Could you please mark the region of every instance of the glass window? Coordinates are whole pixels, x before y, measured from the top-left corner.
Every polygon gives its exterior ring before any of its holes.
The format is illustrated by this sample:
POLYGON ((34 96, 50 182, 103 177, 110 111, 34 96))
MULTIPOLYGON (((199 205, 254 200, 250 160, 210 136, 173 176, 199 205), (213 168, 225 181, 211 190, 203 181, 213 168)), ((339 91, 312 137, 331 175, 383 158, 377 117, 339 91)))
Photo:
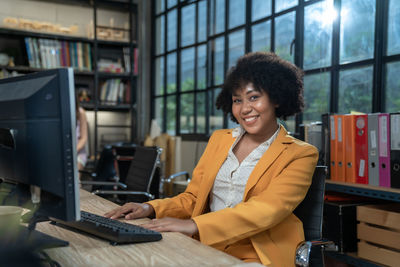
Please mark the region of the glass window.
POLYGON ((206 131, 206 92, 199 92, 201 93, 197 93, 197 133, 205 133, 206 131))
MULTIPOLYGON (((292 42, 295 37, 295 12, 291 12, 284 15, 280 16, 276 18, 275 31, 275 53, 282 58, 294 63, 294 51, 290 51, 292 42)), ((292 49, 294 49, 294 45, 293 47, 292 49)))
POLYGON ((229 3, 229 28, 231 29, 240 25, 243 25, 245 22, 246 2, 243 0, 230 0, 229 3))
POLYGON ((331 65, 332 35, 332 23, 335 17, 335 13, 333 5, 333 0, 326 0, 328 1, 319 2, 315 4, 305 7, 304 28, 304 62, 303 69, 311 69, 325 67, 331 65))
POLYGON ((190 93, 185 93, 187 94, 182 94, 180 100, 180 133, 193 133, 194 131, 194 94, 190 93))
POLYGON ((237 59, 245 53, 245 33, 244 29, 229 34, 229 40, 228 63, 229 67, 235 65, 237 59))
POLYGON ((167 47, 168 51, 175 49, 176 49, 177 45, 177 11, 178 10, 174 9, 169 12, 168 11, 167 24, 167 36, 168 34, 167 41, 167 47))
POLYGON ((271 50, 271 21, 269 20, 264 22, 256 24, 252 26, 251 39, 252 37, 252 46, 251 50, 255 52, 256 51, 263 51, 267 52, 271 50))
POLYGON ((185 46, 193 44, 195 41, 195 14, 196 10, 194 4, 183 7, 181 10, 181 46, 185 46))
POLYGON ((202 45, 197 48, 197 87, 195 88, 200 89, 205 89, 207 84, 206 83, 206 66, 207 68, 206 61, 206 55, 207 49, 206 45, 202 45))
POLYGON ((158 57, 160 58, 156 58, 155 65, 155 95, 159 95, 164 94, 164 57, 158 57))
POLYGON ((275 13, 277 13, 284 10, 288 9, 297 5, 298 5, 298 0, 275 0, 275 13))
POLYGON ((385 111, 388 112, 399 112, 400 110, 400 79, 398 78, 400 71, 400 62, 391 62, 393 63, 388 63, 386 66, 386 77, 385 100, 385 111))
POLYGON ((303 123, 309 123, 313 121, 321 121, 321 114, 329 112, 330 94, 330 73, 328 72, 321 73, 304 76, 304 92, 305 108, 303 114, 303 123))
POLYGON ((215 85, 223 83, 224 79, 224 37, 220 37, 215 39, 215 46, 214 65, 214 83, 215 85))
POLYGON ((156 7, 156 14, 158 14, 162 12, 164 12, 165 8, 164 2, 166 1, 163 0, 158 0, 154 1, 157 3, 155 3, 156 7))
POLYGON ((376 5, 375 0, 342 0, 341 5, 341 10, 340 14, 341 18, 340 27, 340 63, 344 63, 373 58, 374 48, 375 11, 375 7, 376 5))
POLYGON ((195 90, 194 89, 194 75, 195 49, 196 48, 192 47, 187 49, 182 50, 181 57, 181 91, 195 90))
POLYGON ((388 29, 387 34, 388 38, 387 47, 387 54, 390 55, 396 54, 400 53, 400 1, 396 0, 389 0, 389 8, 388 29))
POLYGON ((164 53, 164 39, 165 41, 164 32, 164 27, 165 19, 164 15, 159 17, 156 20, 156 53, 157 55, 163 53, 164 53))
POLYGON ((339 72, 339 95, 338 99, 339 105, 339 112, 344 114, 353 111, 368 113, 372 112, 372 85, 373 69, 372 65, 367 67, 347 70, 343 70, 339 72))
POLYGON ((279 118, 279 123, 281 123, 289 133, 289 134, 293 135, 294 132, 295 134, 295 116, 291 116, 289 117, 285 120, 280 120, 279 118))
POLYGON ((257 20, 271 15, 272 6, 271 4, 271 0, 253 0, 252 3, 252 21, 256 21, 257 20))
POLYGON ((214 131, 223 127, 223 114, 222 110, 217 110, 215 106, 217 96, 218 96, 222 89, 218 88, 213 90, 208 91, 210 95, 210 103, 212 103, 210 107, 211 115, 210 113, 209 124, 209 132, 210 134, 214 131))
POLYGON ((155 118, 159 126, 159 127, 163 128, 163 124, 164 118, 163 120, 164 108, 164 101, 163 97, 159 97, 155 98, 155 118))
POLYGON ((223 32, 225 29, 225 0, 215 0, 216 2, 216 8, 215 27, 215 33, 217 34, 223 32))
POLYGON ((205 1, 200 1, 198 4, 198 42, 201 42, 206 40, 207 38, 207 2, 205 1))
POLYGON ((167 0, 167 8, 170 8, 176 5, 177 4, 177 0, 167 0))
POLYGON ((166 115, 167 122, 167 133, 170 135, 176 135, 176 107, 177 99, 176 95, 172 95, 167 97, 167 117, 166 115))
POLYGON ((172 93, 176 92, 176 73, 177 71, 176 66, 177 64, 176 53, 172 53, 167 56, 167 93, 172 93))

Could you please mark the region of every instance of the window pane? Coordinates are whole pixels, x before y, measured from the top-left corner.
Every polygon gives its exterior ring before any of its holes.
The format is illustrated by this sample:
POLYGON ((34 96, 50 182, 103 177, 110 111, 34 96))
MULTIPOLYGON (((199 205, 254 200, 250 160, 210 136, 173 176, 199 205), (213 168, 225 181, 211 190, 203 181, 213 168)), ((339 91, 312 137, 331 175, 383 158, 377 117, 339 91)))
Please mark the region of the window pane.
POLYGON ((181 57, 181 91, 195 90, 194 89, 194 72, 195 52, 195 48, 193 47, 191 48, 182 50, 181 57))
POLYGON ((391 63, 388 63, 386 67, 386 80, 385 97, 386 107, 385 111, 388 112, 399 112, 400 110, 400 79, 398 78, 400 71, 400 62, 395 62, 391 63))
POLYGON ((288 9, 297 5, 298 5, 298 0, 275 0, 275 12, 277 13, 284 10, 288 9))
POLYGON ((374 51, 374 38, 375 16, 375 0, 342 0, 341 6, 340 39, 340 63, 344 63, 367 59, 372 58, 374 51))
POLYGON ((194 94, 190 93, 191 94, 183 94, 181 95, 180 108, 180 133, 193 133, 194 131, 194 94))
POLYGON ((164 57, 158 57, 160 58, 156 58, 155 65, 155 94, 158 95, 164 94, 164 57))
POLYGON ((163 53, 164 53, 164 37, 165 39, 164 30, 164 22, 165 24, 164 18, 166 17, 162 16, 156 19, 156 53, 157 55, 163 53))
POLYGON ((219 33, 224 31, 225 29, 225 0, 215 0, 216 2, 216 10, 215 27, 215 33, 219 33))
POLYGON ((311 69, 325 67, 331 65, 332 33, 332 25, 335 15, 333 4, 333 0, 328 0, 305 7, 304 30, 304 69, 311 69))
POLYGON ((215 40, 215 46, 214 65, 214 85, 221 84, 224 80, 224 37, 220 37, 216 39, 215 40))
POLYGON ((275 31, 275 53, 280 56, 280 57, 289 61, 294 62, 294 51, 290 54, 290 48, 291 44, 295 37, 295 12, 290 12, 290 13, 280 16, 276 18, 275 31))
POLYGON ((206 131, 206 92, 200 92, 202 93, 197 93, 197 133, 205 133, 206 131))
POLYGON ((396 0, 389 0, 389 9, 388 28, 388 32, 387 37, 388 35, 387 54, 390 55, 396 54, 400 53, 400 1, 396 0))
POLYGON ((207 2, 205 1, 200 1, 198 5, 198 42, 201 42, 206 40, 207 36, 207 2))
POLYGON ((177 0, 167 0, 167 8, 171 8, 173 6, 177 4, 177 0))
POLYGON ((164 1, 165 0, 156 0, 156 4, 155 2, 156 8, 156 14, 158 14, 164 11, 165 10, 164 1))
POLYGON ((175 95, 171 96, 168 96, 167 99, 167 133, 170 135, 176 135, 176 106, 177 100, 175 95))
POLYGON ((207 49, 206 45, 202 45, 197 48, 197 65, 197 89, 205 89, 206 87, 206 55, 207 49))
POLYGON ((269 20, 264 22, 263 22, 252 26, 252 31, 251 35, 252 41, 252 50, 253 52, 258 51, 263 51, 267 52, 271 50, 271 21, 269 20))
POLYGON ((304 89, 305 109, 303 115, 303 123, 309 123, 313 121, 321 121, 321 114, 329 112, 330 94, 330 73, 328 72, 323 73, 308 75, 304 77, 304 89))
POLYGON ((245 23, 245 19, 246 3, 244 0, 230 0, 229 3, 229 29, 233 28, 237 26, 242 25, 245 23))
POLYGON ((176 53, 172 53, 167 56, 167 93, 171 93, 176 92, 176 71, 177 73, 176 66, 177 64, 176 53))
POLYGON ((195 14, 196 10, 194 4, 191 5, 187 6, 186 6, 181 9, 181 44, 182 46, 186 46, 194 43, 195 41, 195 14))
POLYGON ((252 3, 252 21, 256 21, 257 20, 268 16, 271 15, 271 11, 272 7, 271 4, 271 0, 253 0, 252 3))
POLYGON ((373 70, 372 66, 368 66, 363 68, 340 71, 339 76, 339 113, 348 113, 351 111, 365 112, 366 113, 372 112, 372 86, 373 70))
POLYGON ((211 101, 210 102, 212 103, 210 109, 210 116, 209 121, 210 119, 209 126, 210 127, 209 132, 210 134, 217 129, 221 129, 223 126, 223 113, 221 110, 217 110, 215 106, 216 99, 219 94, 221 91, 220 87, 216 89, 212 90, 209 91, 211 101))
POLYGON ((167 36, 168 34, 167 47, 168 51, 173 50, 171 49, 176 49, 177 43, 177 10, 175 9, 169 12, 168 11, 167 24, 167 36))
POLYGON ((161 97, 159 97, 155 99, 155 118, 158 124, 161 129, 163 128, 163 124, 164 106, 164 99, 161 97))
POLYGON ((244 29, 229 34, 229 48, 228 55, 229 59, 228 63, 229 67, 235 65, 237 59, 245 53, 245 33, 244 29))

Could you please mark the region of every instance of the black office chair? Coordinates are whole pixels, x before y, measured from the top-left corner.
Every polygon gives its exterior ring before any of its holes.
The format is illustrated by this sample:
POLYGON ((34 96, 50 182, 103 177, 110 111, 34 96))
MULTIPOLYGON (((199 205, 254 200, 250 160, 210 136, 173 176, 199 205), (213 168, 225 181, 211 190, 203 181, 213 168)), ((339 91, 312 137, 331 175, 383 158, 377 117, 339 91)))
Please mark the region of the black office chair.
POLYGON ((327 171, 327 166, 317 166, 312 177, 312 183, 305 198, 294 211, 294 213, 303 223, 305 237, 305 241, 299 244, 296 250, 296 255, 295 262, 296 266, 300 266, 304 267, 311 266, 324 266, 323 254, 323 250, 338 250, 332 241, 322 239, 323 208, 324 204, 325 182, 327 171))
POLYGON ((106 184, 118 187, 118 190, 103 190, 99 189, 92 192, 94 194, 105 196, 110 195, 115 197, 111 200, 119 204, 130 202, 142 202, 154 199, 154 198, 158 197, 159 185, 160 180, 157 171, 160 159, 161 149, 157 147, 151 147, 135 146, 135 153, 131 162, 126 178, 125 183, 119 182, 112 183, 110 182, 106 184))

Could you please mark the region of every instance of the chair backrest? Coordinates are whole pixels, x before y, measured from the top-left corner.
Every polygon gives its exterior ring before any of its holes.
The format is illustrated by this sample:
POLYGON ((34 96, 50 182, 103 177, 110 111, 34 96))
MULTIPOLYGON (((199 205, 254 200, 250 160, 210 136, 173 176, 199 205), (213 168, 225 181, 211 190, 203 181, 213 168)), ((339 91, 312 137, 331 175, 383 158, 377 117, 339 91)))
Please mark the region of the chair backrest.
POLYGON ((326 166, 316 166, 312 179, 312 183, 309 189, 305 198, 294 211, 294 213, 303 223, 304 232, 305 236, 305 240, 317 240, 322 238, 323 207, 324 203, 325 183, 327 168, 326 166))
MULTIPOLYGON (((135 153, 130 165, 126 178, 125 182, 127 186, 127 191, 138 191, 150 193, 155 193, 150 191, 152 191, 153 179, 155 176, 157 166, 159 162, 161 151, 158 147, 151 147, 135 146, 135 153)), ((156 186, 156 191, 158 191, 158 186, 159 180, 156 186)))

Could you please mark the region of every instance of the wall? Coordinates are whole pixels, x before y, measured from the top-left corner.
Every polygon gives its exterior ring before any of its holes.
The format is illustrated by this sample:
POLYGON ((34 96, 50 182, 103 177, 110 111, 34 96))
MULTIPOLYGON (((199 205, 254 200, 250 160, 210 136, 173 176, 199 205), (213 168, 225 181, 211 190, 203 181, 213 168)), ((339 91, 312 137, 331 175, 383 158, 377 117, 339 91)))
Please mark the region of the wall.
POLYGON ((181 162, 182 170, 177 170, 177 172, 180 171, 186 171, 190 173, 191 176, 193 170, 200 158, 205 149, 207 142, 201 141, 182 141, 181 158, 181 162))

